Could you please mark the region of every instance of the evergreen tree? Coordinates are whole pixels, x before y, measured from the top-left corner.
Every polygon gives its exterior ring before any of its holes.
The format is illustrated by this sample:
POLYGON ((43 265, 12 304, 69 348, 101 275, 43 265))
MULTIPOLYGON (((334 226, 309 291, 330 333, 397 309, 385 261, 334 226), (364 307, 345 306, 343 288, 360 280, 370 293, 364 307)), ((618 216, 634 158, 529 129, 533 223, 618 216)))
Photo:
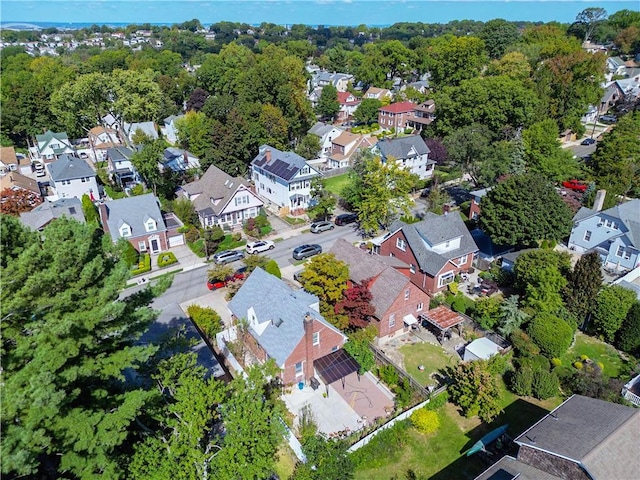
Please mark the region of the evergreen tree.
POLYGON ((601 262, 599 254, 594 251, 586 254, 580 257, 572 271, 568 276, 568 283, 565 296, 567 309, 579 319, 583 319, 594 310, 598 293, 602 287, 603 276, 601 270, 601 262))

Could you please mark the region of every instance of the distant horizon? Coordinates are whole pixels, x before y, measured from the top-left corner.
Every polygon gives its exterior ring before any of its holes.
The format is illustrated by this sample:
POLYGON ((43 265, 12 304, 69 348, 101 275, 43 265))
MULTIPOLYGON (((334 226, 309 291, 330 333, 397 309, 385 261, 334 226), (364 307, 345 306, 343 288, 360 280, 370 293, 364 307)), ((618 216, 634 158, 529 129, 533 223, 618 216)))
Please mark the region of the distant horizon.
POLYGON ((247 0, 243 1, 213 0, 98 0, 94 1, 60 0, 21 1, 3 0, 0 6, 1 25, 14 24, 46 24, 52 26, 95 25, 115 25, 120 26, 136 24, 170 25, 196 19, 205 25, 226 21, 258 25, 264 22, 282 25, 303 24, 313 26, 356 26, 362 24, 369 26, 383 27, 402 22, 445 23, 457 20, 487 21, 498 17, 513 21, 572 23, 579 12, 590 7, 602 7, 610 14, 623 9, 638 10, 638 2, 627 0, 602 0, 598 1, 578 0, 553 0, 549 1, 519 0, 286 0, 247 0))

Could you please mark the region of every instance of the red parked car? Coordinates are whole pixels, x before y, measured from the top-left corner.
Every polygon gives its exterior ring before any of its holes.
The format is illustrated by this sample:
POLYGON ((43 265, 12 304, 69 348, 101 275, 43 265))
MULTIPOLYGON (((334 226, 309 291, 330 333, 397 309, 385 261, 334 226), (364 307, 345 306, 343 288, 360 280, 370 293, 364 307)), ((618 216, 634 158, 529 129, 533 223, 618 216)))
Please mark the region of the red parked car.
POLYGON ((569 189, 580 192, 585 192, 588 187, 588 183, 584 182, 574 179, 566 181, 562 182, 562 186, 569 189))
POLYGON ((210 290, 216 290, 224 287, 228 285, 228 284, 237 280, 241 280, 246 277, 246 273, 247 267, 242 267, 234 272, 233 274, 229 276, 223 281, 217 281, 207 280, 207 288, 210 290))

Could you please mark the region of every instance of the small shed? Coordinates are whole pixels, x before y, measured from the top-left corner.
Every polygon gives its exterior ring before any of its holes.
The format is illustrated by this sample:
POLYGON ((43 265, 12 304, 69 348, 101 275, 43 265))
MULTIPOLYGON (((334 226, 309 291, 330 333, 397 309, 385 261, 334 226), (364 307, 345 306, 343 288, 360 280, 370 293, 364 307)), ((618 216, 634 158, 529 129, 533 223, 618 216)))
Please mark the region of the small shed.
POLYGON ((486 337, 482 337, 473 341, 465 347, 463 361, 479 360, 481 359, 485 360, 500 352, 500 346, 495 343, 486 337))

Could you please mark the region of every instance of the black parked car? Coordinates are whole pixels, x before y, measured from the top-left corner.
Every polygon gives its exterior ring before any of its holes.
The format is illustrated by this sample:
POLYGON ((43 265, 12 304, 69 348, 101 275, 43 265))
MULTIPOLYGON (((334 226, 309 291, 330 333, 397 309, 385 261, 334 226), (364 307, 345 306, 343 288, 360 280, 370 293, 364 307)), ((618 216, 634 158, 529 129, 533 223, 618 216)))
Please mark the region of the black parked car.
POLYGON ((596 143, 596 140, 592 138, 588 137, 589 138, 585 138, 581 143, 581 145, 585 145, 586 146, 591 145, 596 143))
POLYGON ((356 222, 358 218, 356 214, 352 213, 346 213, 348 214, 344 214, 338 215, 335 219, 335 224, 339 226, 345 225, 356 222))
POLYGON ((322 253, 322 246, 315 244, 304 244, 306 245, 301 245, 297 247, 293 250, 293 255, 292 255, 295 260, 301 260, 312 256, 318 254, 322 253))
POLYGON ((617 117, 613 115, 602 115, 599 120, 604 123, 616 123, 617 121, 617 117))

